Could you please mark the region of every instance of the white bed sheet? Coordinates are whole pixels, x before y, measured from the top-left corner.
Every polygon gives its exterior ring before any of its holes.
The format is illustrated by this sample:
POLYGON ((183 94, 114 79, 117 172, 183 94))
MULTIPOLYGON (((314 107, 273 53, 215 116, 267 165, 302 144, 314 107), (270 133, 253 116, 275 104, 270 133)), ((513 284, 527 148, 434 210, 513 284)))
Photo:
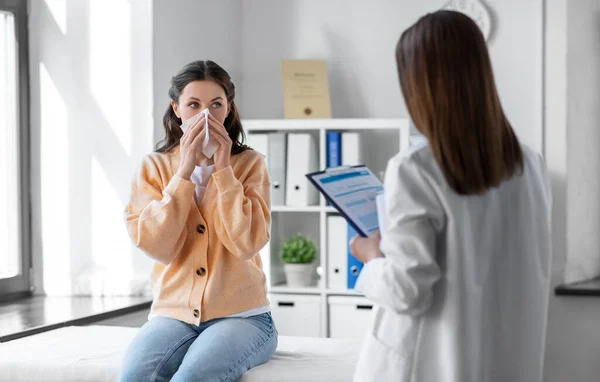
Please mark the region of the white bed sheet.
MULTIPOLYGON (((131 328, 100 326, 87 327, 67 327, 0 344, 0 381, 23 382, 43 381, 80 382, 114 381, 119 372, 123 355, 127 346, 139 329, 131 328)), ((360 340, 347 340, 280 336, 278 349, 272 359, 267 363, 249 371, 241 378, 241 382, 278 382, 282 381, 299 382, 320 382, 351 381, 360 345, 360 340)))

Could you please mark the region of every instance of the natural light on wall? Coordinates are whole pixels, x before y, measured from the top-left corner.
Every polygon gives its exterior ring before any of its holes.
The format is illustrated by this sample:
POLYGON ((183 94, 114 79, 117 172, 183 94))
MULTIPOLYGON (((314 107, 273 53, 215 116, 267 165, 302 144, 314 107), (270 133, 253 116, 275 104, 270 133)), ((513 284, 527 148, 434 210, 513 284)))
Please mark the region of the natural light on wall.
POLYGON ((109 1, 89 1, 89 35, 90 89, 94 99, 106 118, 113 132, 129 157, 131 155, 132 133, 132 127, 131 55, 132 51, 131 40, 132 29, 131 22, 131 6, 129 0, 113 0, 109 1))
MULTIPOLYGON (((39 66, 39 87, 36 76, 32 76, 32 90, 40 89, 40 158, 31 164, 40 166, 41 216, 34 216, 42 226, 41 261, 34 252, 34 260, 37 284, 41 286, 37 291, 51 295, 74 295, 113 296, 145 293, 149 287, 150 260, 134 248, 127 235, 123 214, 129 195, 133 173, 144 155, 152 150, 152 1, 122 0, 40 0, 31 2, 32 65, 39 66), (48 33, 59 29, 66 34, 48 33)), ((37 95, 33 93, 32 128, 36 132, 37 95)))
POLYGON ((64 35, 67 33, 67 0, 44 0, 53 17, 56 24, 64 35))
POLYGON ((99 162, 93 157, 91 166, 92 216, 92 257, 94 265, 94 272, 89 275, 90 289, 92 295, 113 295, 126 294, 130 292, 130 283, 133 277, 132 264, 127 257, 131 245, 123 222, 123 206, 116 191, 111 184, 99 162))
MULTIPOLYGON (((140 136, 133 141, 136 114, 151 113, 151 109, 133 110, 133 105, 140 105, 132 99, 140 94, 134 94, 137 89, 132 89, 132 55, 140 49, 132 44, 132 36, 134 32, 132 22, 132 7, 136 5, 128 0, 96 1, 89 0, 88 4, 89 30, 89 74, 90 94, 106 122, 97 126, 111 131, 102 131, 101 137, 115 136, 117 140, 107 139, 97 143, 97 145, 111 145, 110 150, 126 161, 115 165, 114 159, 103 156, 95 156, 91 158, 91 244, 92 268, 88 270, 85 277, 92 295, 124 295, 135 293, 139 287, 133 267, 134 262, 132 256, 140 255, 133 250, 124 225, 123 214, 124 207, 130 184, 115 183, 116 179, 131 179, 134 168, 132 154, 134 145, 139 145, 140 136), (127 176, 120 176, 115 171, 127 172, 127 176)), ((148 281, 148 276, 144 273, 143 281, 148 281)), ((139 114, 137 120, 146 120, 139 114)))
POLYGON ((39 66, 41 102, 41 174, 42 240, 44 248, 43 274, 45 293, 52 295, 65 295, 71 293, 70 264, 70 236, 69 217, 70 211, 69 142, 67 108, 61 95, 43 63, 39 66))
POLYGON ((17 60, 14 18, 11 13, 0 12, 0 279, 13 277, 21 273, 20 265, 19 198, 19 173, 18 104, 17 75, 16 64, 17 60))

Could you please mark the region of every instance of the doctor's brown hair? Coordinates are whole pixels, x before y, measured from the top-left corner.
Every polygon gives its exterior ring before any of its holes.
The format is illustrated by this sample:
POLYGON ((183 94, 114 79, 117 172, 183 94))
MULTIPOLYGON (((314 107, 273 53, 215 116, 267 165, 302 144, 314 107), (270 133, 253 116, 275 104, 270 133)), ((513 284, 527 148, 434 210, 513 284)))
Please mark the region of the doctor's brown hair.
POLYGON ((465 195, 480 194, 504 181, 523 169, 523 153, 518 140, 502 109, 496 87, 485 39, 474 21, 467 16, 454 11, 439 11, 424 16, 402 34, 396 48, 396 58, 401 89, 410 115, 417 129, 428 139, 430 147, 450 187, 459 194, 465 195))

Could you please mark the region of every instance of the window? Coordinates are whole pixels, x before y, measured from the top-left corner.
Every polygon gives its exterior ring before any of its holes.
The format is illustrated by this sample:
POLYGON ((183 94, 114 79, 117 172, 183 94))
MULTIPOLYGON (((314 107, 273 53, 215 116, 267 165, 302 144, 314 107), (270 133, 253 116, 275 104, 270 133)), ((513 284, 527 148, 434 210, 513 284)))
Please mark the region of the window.
POLYGON ((30 243, 29 236, 29 173, 27 165, 28 161, 28 130, 27 95, 28 89, 27 72, 26 0, 0 0, 0 297, 29 290, 30 243))

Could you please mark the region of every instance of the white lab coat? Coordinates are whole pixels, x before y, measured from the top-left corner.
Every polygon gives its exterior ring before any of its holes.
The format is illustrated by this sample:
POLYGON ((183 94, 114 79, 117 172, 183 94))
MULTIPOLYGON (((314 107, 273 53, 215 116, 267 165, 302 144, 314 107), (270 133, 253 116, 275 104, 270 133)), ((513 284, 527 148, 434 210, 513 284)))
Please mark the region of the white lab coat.
POLYGON ((541 382, 550 284, 551 252, 551 193, 546 167, 540 155, 524 147, 524 171, 484 194, 477 196, 460 196, 449 187, 429 148, 426 144, 419 148, 412 148, 390 160, 385 177, 385 206, 387 226, 382 232, 381 250, 385 257, 372 260, 363 268, 356 287, 376 304, 372 322, 366 334, 355 375, 355 381, 366 382, 541 382))

